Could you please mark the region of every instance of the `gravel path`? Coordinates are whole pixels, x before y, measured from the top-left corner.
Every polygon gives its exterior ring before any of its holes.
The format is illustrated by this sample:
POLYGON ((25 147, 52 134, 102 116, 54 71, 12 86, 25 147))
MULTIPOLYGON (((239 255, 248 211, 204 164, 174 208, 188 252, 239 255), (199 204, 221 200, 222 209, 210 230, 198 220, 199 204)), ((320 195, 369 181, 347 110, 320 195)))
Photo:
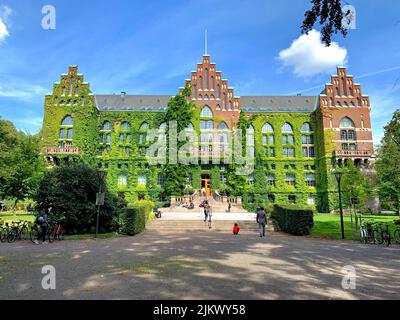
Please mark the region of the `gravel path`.
POLYGON ((135 237, 124 237, 105 240, 73 240, 38 246, 30 243, 0 244, 0 299, 228 299, 400 299, 400 246, 388 248, 363 245, 351 242, 328 241, 294 237, 278 234, 262 239, 251 233, 242 234, 238 237, 223 233, 166 233, 147 231, 135 237), (41 271, 44 264, 56 267, 56 290, 44 291, 41 286, 42 276, 41 271), (353 265, 357 273, 356 290, 342 290, 343 268, 347 265, 353 265))

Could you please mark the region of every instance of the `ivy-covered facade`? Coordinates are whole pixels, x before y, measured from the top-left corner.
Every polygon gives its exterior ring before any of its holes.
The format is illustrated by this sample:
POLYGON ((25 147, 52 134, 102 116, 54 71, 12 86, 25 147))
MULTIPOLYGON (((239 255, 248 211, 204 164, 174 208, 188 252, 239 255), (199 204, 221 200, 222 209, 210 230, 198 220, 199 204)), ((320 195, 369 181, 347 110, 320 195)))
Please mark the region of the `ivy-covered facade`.
MULTIPOLYGON (((231 146, 227 135, 244 125, 247 131, 254 132, 254 147, 255 169, 250 175, 238 177, 230 164, 191 163, 190 175, 186 178, 193 191, 204 188, 209 195, 224 193, 242 197, 245 208, 252 209, 257 204, 295 204, 316 206, 318 210, 326 212, 336 207, 336 183, 330 171, 334 162, 354 161, 358 163, 370 162, 373 154, 369 98, 361 94, 361 87, 353 82, 353 77, 346 75, 346 68, 338 68, 338 74, 333 76, 320 96, 257 96, 237 97, 208 55, 204 55, 202 61, 185 82, 185 87, 191 91, 186 98, 195 106, 189 128, 198 133, 199 157, 213 158, 231 146)), ((131 202, 142 196, 154 200, 165 200, 171 195, 165 194, 162 165, 149 165, 145 154, 151 144, 147 138, 149 129, 159 129, 158 140, 167 139, 167 126, 165 116, 171 96, 153 96, 120 94, 104 95, 93 94, 89 85, 78 71, 76 66, 70 66, 67 74, 62 74, 59 82, 54 84, 52 94, 45 97, 45 112, 42 133, 42 151, 49 166, 80 159, 107 172, 107 181, 110 189, 131 202)), ((183 86, 178 92, 185 91, 183 86)))

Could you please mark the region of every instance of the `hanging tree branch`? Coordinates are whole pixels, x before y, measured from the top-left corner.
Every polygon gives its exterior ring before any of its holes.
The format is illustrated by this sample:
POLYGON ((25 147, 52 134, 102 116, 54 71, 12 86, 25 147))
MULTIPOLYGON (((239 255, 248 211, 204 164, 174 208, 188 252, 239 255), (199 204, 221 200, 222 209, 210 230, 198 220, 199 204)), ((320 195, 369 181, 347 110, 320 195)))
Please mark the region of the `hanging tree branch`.
POLYGON ((342 22, 344 17, 345 17, 351 12, 343 13, 342 8, 341 0, 311 0, 313 7, 309 10, 305 12, 305 18, 301 27, 302 34, 308 34, 308 32, 312 30, 319 17, 319 23, 322 27, 321 31, 322 37, 322 41, 327 45, 325 46, 330 46, 333 34, 337 34, 339 31, 345 38, 348 32, 346 28, 344 28, 342 22))

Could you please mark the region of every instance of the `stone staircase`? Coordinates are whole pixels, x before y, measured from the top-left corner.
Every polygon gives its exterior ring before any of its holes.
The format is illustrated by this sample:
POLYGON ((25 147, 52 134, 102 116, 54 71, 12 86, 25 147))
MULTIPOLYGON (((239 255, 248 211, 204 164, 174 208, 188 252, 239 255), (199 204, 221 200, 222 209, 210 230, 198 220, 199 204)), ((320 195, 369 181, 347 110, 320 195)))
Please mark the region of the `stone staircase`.
MULTIPOLYGON (((146 227, 147 230, 161 231, 174 232, 223 232, 232 233, 233 224, 238 223, 241 229, 240 232, 247 232, 258 233, 258 226, 255 221, 246 221, 224 220, 216 220, 211 222, 211 228, 209 227, 209 223, 207 222, 196 220, 169 220, 157 219, 149 222, 146 227)), ((268 225, 266 229, 268 233, 269 232, 273 231, 272 225, 268 225)))

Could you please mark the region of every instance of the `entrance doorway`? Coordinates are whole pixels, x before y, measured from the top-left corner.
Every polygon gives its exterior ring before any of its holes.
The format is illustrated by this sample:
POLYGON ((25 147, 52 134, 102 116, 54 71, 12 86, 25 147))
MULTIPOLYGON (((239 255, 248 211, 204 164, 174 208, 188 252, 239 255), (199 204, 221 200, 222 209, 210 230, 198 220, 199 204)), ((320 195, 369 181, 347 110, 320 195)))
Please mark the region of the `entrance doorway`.
POLYGON ((201 189, 205 188, 207 197, 211 196, 211 182, 210 175, 205 174, 201 176, 201 189))

